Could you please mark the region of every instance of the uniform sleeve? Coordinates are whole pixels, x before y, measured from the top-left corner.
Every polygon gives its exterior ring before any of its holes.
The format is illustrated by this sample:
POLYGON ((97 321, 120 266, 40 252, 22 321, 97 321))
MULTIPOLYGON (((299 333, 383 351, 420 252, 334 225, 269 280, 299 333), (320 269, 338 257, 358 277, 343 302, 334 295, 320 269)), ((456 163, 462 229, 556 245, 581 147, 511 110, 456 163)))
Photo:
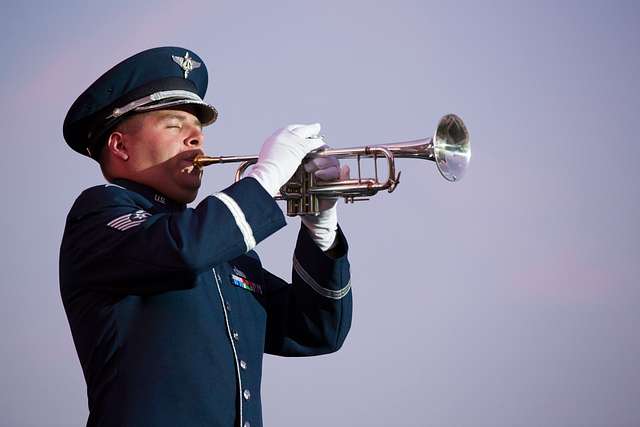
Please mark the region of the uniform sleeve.
POLYGON ((100 291, 141 295, 194 287, 197 274, 220 263, 238 256, 250 250, 259 242, 285 225, 284 216, 275 202, 254 178, 245 178, 222 191, 206 198, 195 207, 176 212, 153 213, 148 211, 135 193, 113 186, 90 189, 78 198, 68 217, 61 249, 60 265, 61 283, 69 288, 78 285, 100 291))
POLYGON ((265 349, 267 353, 284 356, 306 356, 330 353, 338 350, 343 344, 351 325, 352 307, 352 297, 346 239, 339 228, 337 235, 338 243, 332 257, 320 250, 302 225, 293 258, 292 285, 288 284, 281 279, 265 270, 265 279, 273 286, 279 286, 279 290, 268 297, 268 313, 265 349))

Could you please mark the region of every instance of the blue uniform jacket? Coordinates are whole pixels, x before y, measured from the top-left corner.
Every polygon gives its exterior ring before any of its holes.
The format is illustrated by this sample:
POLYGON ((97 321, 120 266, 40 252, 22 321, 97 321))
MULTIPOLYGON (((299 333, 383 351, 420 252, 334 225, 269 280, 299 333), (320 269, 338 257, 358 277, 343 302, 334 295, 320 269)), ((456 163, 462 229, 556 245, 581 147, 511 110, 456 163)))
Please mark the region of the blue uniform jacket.
POLYGON ((263 269, 253 246, 286 224, 280 208, 253 178, 245 178, 221 192, 207 197, 193 209, 177 204, 145 186, 122 180, 88 189, 79 196, 68 215, 60 255, 60 282, 62 298, 87 385, 89 409, 88 426, 225 426, 257 427, 262 425, 260 387, 263 352, 285 356, 307 356, 334 352, 342 345, 350 327, 352 303, 346 240, 339 229, 338 257, 329 257, 317 247, 302 226, 293 257, 292 285, 263 269))

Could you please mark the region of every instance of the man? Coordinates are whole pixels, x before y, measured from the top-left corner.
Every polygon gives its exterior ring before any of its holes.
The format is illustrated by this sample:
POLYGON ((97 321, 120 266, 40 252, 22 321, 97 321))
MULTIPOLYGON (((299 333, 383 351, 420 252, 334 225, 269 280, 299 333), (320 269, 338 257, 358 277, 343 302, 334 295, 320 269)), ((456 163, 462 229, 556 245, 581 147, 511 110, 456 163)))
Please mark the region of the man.
MULTIPOLYGON (((75 202, 67 218, 60 256, 60 281, 62 298, 87 385, 89 406, 88 426, 229 426, 256 427, 262 425, 260 395, 262 355, 303 356, 333 352, 340 348, 350 327, 352 305, 346 241, 337 224, 335 201, 324 200, 321 215, 304 217, 294 253, 291 285, 263 269, 253 247, 285 225, 283 214, 272 198, 310 151, 323 145, 317 125, 292 125, 278 131, 265 141, 257 163, 246 177, 218 193, 208 196, 193 209, 185 206, 197 196, 202 172, 192 166, 193 158, 203 152, 202 127, 216 121, 217 111, 202 100, 207 87, 207 70, 201 58, 183 48, 165 47, 147 50, 121 62, 98 79, 74 102, 64 122, 64 136, 71 148, 98 161, 108 184, 86 189, 75 202)), ((339 176, 337 159, 307 162, 304 167, 321 179, 335 179, 339 176)))

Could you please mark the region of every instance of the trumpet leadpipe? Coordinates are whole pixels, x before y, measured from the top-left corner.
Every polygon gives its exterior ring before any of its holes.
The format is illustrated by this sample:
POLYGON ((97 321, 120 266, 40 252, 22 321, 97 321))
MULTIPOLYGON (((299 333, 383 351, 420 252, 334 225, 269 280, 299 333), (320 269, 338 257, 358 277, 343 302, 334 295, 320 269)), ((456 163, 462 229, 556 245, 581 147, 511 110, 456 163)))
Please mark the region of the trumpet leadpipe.
POLYGON ((193 165, 198 168, 202 168, 206 166, 217 164, 233 163, 242 162, 253 162, 257 161, 258 157, 256 156, 215 156, 197 155, 193 161, 193 165))

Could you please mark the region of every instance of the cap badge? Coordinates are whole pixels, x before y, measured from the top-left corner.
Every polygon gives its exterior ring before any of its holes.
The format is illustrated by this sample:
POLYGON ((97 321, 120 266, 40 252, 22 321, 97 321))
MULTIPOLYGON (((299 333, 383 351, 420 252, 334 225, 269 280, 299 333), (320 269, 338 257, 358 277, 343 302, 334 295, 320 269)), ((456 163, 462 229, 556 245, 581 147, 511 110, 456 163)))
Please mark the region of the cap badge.
POLYGON ((184 57, 181 57, 173 55, 172 56, 173 61, 179 65, 184 72, 184 78, 186 79, 191 71, 201 66, 201 63, 193 60, 194 59, 189 56, 189 52, 187 51, 184 57))

